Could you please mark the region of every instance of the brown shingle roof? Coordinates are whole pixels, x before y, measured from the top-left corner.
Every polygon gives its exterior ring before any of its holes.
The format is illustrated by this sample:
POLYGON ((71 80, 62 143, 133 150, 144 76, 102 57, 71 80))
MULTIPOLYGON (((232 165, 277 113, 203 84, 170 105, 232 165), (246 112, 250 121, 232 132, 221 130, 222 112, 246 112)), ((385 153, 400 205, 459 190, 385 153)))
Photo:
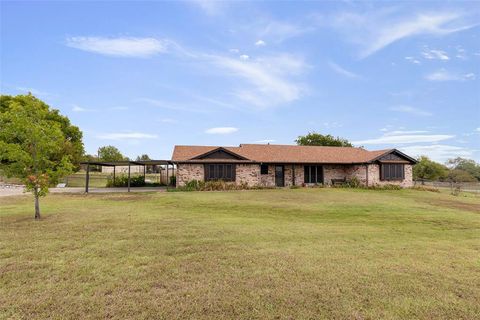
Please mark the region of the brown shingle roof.
MULTIPOLYGON (((370 151, 361 148, 345 147, 304 146, 288 145, 242 144, 238 147, 222 147, 228 150, 255 162, 276 163, 363 163, 371 161, 376 158, 391 150, 391 149, 384 150, 370 151)), ((184 162, 220 147, 218 146, 175 146, 172 158, 173 161, 184 162)))

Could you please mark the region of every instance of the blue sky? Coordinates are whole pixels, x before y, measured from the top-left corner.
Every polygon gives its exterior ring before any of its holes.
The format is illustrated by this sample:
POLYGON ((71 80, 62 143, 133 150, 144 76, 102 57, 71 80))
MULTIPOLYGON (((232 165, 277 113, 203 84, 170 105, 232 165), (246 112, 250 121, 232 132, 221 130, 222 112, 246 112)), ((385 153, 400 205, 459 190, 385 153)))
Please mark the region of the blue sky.
POLYGON ((99 146, 114 145, 131 158, 143 153, 158 159, 170 158, 174 144, 236 145, 243 143, 263 143, 292 144, 297 136, 313 131, 338 135, 372 150, 396 147, 413 156, 424 154, 442 162, 451 157, 462 156, 480 160, 480 2, 474 2, 233 2, 191 1, 185 2, 7 2, 1 1, 1 93, 8 94, 33 93, 67 116, 83 130, 86 152, 94 154, 99 146))

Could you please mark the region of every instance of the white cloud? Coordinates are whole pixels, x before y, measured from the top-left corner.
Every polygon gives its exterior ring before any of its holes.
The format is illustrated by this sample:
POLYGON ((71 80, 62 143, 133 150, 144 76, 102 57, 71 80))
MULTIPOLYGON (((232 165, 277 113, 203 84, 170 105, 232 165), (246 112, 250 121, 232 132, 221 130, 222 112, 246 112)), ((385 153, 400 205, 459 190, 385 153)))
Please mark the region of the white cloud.
MULTIPOLYGON (((390 131, 385 133, 384 135, 387 136, 403 135, 408 134, 414 134, 427 133, 430 131, 422 130, 396 130, 394 131, 390 131)), ((387 129, 386 131, 388 131, 387 129)))
POLYGON ((230 51, 228 52, 235 53, 239 53, 240 52, 239 49, 233 48, 228 50, 230 51))
POLYGON ((225 8, 226 2, 215 0, 190 0, 190 2, 196 5, 201 9, 208 15, 217 15, 221 13, 222 13, 225 8))
POLYGON ((251 57, 247 56, 249 55, 243 54, 239 56, 240 59, 245 61, 249 59, 251 57))
POLYGON ((421 62, 415 58, 410 56, 406 56, 405 59, 410 62, 414 64, 421 64, 421 62))
POLYGON ((466 60, 467 58, 466 50, 462 47, 460 46, 456 46, 456 52, 457 50, 456 57, 459 59, 466 60))
POLYGON ((254 142, 256 143, 260 143, 260 144, 264 143, 268 143, 268 144, 276 141, 277 140, 269 139, 265 139, 263 140, 259 140, 254 142))
POLYGON ((329 64, 328 64, 332 70, 339 74, 352 79, 356 78, 360 78, 360 76, 352 72, 345 69, 337 64, 333 62, 329 62, 329 64))
POLYGON ((213 127, 215 128, 210 128, 206 130, 205 129, 205 133, 212 134, 230 134, 238 131, 238 128, 232 127, 213 127))
POLYGON ((475 129, 476 132, 480 132, 480 127, 479 127, 475 129))
POLYGON ((265 46, 266 44, 266 42, 262 40, 259 40, 255 42, 255 46, 265 46))
POLYGON ((210 56, 212 63, 219 68, 224 69, 231 75, 244 80, 248 86, 240 87, 233 92, 235 96, 257 107, 263 108, 291 102, 299 99, 304 90, 298 81, 291 81, 292 77, 301 73, 307 68, 302 59, 294 56, 283 54, 279 55, 260 57, 243 61, 226 57, 218 56, 210 56))
POLYGON ((73 105, 72 110, 74 112, 94 112, 98 110, 95 109, 85 108, 77 105, 73 105))
POLYGON ((431 116, 432 114, 431 112, 425 111, 421 109, 410 106, 404 105, 398 105, 400 106, 396 106, 390 107, 390 110, 399 112, 408 113, 413 115, 422 116, 431 116))
POLYGON ((314 29, 309 27, 305 27, 292 23, 272 20, 268 20, 264 26, 257 32, 258 37, 266 39, 271 39, 271 41, 278 43, 282 42, 290 38, 296 37, 301 35, 314 29))
POLYGON ((448 135, 438 134, 434 135, 420 134, 403 134, 391 135, 385 134, 378 138, 356 141, 352 142, 357 145, 374 144, 399 144, 422 143, 428 143, 426 142, 432 143, 450 139, 456 137, 453 135, 448 135))
POLYGON ((111 140, 120 140, 139 139, 154 139, 158 138, 158 136, 154 134, 150 134, 137 132, 132 132, 128 133, 108 133, 96 136, 100 139, 111 140))
POLYGON ((70 47, 86 51, 110 56, 129 57, 148 57, 157 54, 166 52, 170 42, 167 40, 161 40, 153 38, 145 38, 123 37, 112 38, 100 37, 68 37, 65 44, 70 47))
POLYGON ((356 43, 361 47, 360 58, 365 58, 386 47, 396 42, 409 37, 421 35, 432 35, 441 36, 468 29, 476 25, 464 23, 465 16, 458 12, 435 12, 400 15, 396 8, 387 8, 389 9, 370 11, 362 14, 346 12, 336 15, 331 22, 331 25, 347 35, 351 41, 356 43))
POLYGON ((450 59, 446 52, 441 50, 437 50, 431 49, 426 48, 422 53, 422 54, 425 59, 434 60, 448 60, 450 59))
POLYGON ((398 149, 414 157, 425 155, 435 161, 444 162, 449 159, 459 157, 472 158, 474 150, 469 149, 462 147, 447 145, 435 144, 437 145, 423 145, 405 146, 398 149))
POLYGON ((158 120, 160 121, 159 122, 172 124, 177 123, 178 123, 178 121, 174 119, 170 118, 163 118, 158 120))
POLYGON ((463 74, 455 73, 450 72, 444 69, 441 69, 437 71, 429 74, 425 76, 425 79, 432 81, 460 81, 475 80, 477 76, 473 73, 467 73, 463 74))

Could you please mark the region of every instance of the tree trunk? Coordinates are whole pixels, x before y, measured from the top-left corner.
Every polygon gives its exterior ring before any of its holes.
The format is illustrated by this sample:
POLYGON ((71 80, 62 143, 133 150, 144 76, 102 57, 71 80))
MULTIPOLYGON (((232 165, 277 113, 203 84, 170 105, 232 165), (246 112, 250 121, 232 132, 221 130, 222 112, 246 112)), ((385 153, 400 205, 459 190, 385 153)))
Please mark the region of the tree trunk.
POLYGON ((35 201, 35 220, 39 220, 41 218, 40 213, 39 198, 38 194, 38 190, 36 188, 34 193, 35 201))

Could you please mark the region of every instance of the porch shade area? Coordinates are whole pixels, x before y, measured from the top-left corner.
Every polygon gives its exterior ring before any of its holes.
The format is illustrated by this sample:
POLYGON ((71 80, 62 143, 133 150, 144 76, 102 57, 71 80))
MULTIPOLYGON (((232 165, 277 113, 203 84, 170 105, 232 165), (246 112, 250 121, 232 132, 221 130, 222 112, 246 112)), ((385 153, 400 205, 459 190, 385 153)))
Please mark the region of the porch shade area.
POLYGON ((175 167, 173 162, 169 160, 147 160, 131 161, 128 160, 124 161, 120 161, 104 162, 100 161, 82 162, 79 164, 86 166, 85 171, 86 171, 85 178, 85 192, 88 193, 89 192, 90 166, 98 166, 113 167, 113 180, 115 184, 116 167, 128 167, 128 181, 127 186, 128 192, 130 192, 131 176, 131 166, 143 166, 143 174, 144 180, 146 175, 146 167, 156 165, 162 165, 166 166, 167 186, 169 182, 169 174, 170 168, 173 176, 175 167))

